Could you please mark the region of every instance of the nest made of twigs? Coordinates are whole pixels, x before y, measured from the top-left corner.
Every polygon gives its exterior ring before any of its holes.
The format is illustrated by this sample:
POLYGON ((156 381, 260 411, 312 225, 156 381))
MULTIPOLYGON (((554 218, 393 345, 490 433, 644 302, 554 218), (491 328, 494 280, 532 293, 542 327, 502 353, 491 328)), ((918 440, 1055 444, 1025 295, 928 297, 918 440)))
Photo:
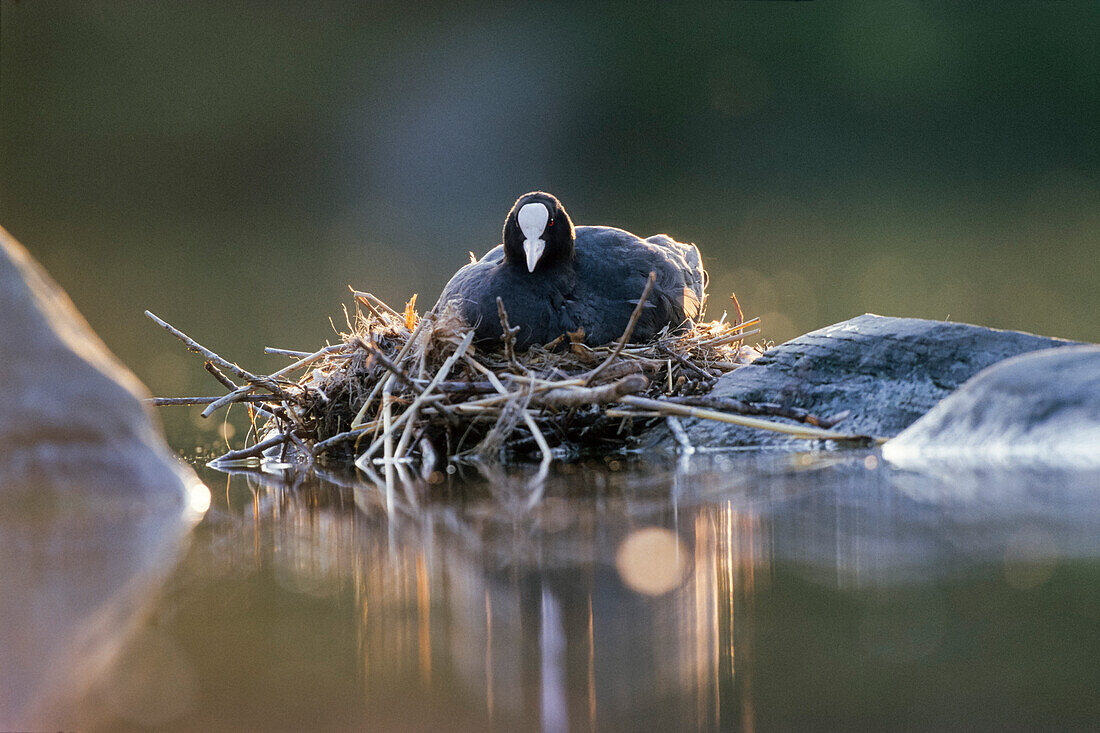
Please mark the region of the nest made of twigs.
MULTIPOLYGON (((325 355, 298 384, 300 393, 293 425, 279 425, 312 439, 311 455, 322 460, 355 457, 361 465, 376 458, 433 462, 439 456, 450 457, 620 449, 650 417, 607 413, 612 406, 627 408, 627 397, 664 398, 705 394, 723 373, 739 366, 741 345, 758 321, 733 324, 723 321, 696 324, 685 333, 664 333, 648 344, 629 344, 627 338, 599 348, 584 345, 581 333, 518 354, 510 337, 495 350, 476 346, 470 328, 450 309, 417 318, 411 305, 399 313, 368 293, 356 293, 356 309, 342 338, 344 349, 325 355)), ((507 335, 511 331, 503 308, 500 314, 507 335)))
POLYGON ((759 333, 759 319, 744 320, 734 297, 732 318, 691 324, 688 329, 663 331, 649 343, 630 344, 630 336, 648 292, 649 284, 620 340, 597 348, 583 344, 583 333, 565 335, 553 343, 517 354, 504 306, 498 302, 504 335, 498 348, 475 345, 473 331, 451 309, 417 316, 414 297, 400 313, 369 293, 354 291, 355 307, 340 341, 312 353, 268 348, 295 361, 272 375, 255 375, 214 353, 153 314, 146 314, 206 359, 206 367, 230 392, 218 398, 159 398, 157 404, 206 404, 204 416, 234 402, 247 402, 262 437, 251 446, 225 454, 219 461, 222 466, 257 463, 264 454, 279 461, 354 462, 365 471, 375 464, 414 464, 428 471, 442 458, 540 455, 545 463, 554 455, 623 449, 644 427, 664 417, 693 416, 751 425, 816 439, 842 439, 846 436, 826 430, 833 424, 793 408, 706 397, 717 379, 760 353, 744 344, 747 337, 759 333), (764 414, 790 418, 801 424, 774 423, 744 416, 764 414), (239 386, 225 372, 244 380, 239 386))

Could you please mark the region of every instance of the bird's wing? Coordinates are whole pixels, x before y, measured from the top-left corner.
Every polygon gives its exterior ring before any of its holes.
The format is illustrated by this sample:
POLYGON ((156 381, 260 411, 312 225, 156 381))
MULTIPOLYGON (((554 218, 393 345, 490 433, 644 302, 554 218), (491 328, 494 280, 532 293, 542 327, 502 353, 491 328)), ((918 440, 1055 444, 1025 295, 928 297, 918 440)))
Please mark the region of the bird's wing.
POLYGON ((708 276, 703 266, 700 252, 695 244, 678 242, 666 234, 657 234, 646 239, 645 241, 661 249, 674 264, 684 280, 683 285, 686 290, 684 297, 684 312, 686 317, 697 321, 701 316, 706 303, 706 291, 708 276))

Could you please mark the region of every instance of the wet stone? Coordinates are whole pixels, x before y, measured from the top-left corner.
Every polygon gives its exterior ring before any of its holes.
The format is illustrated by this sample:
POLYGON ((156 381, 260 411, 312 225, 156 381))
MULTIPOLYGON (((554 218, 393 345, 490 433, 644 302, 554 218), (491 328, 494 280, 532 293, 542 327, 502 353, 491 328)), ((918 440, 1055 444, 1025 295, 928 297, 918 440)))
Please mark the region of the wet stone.
MULTIPOLYGON (((720 378, 711 394, 751 402, 769 402, 802 409, 825 419, 847 411, 851 414, 835 427, 835 431, 893 438, 978 372, 1008 358, 1033 351, 1071 345, 1071 341, 966 324, 865 314, 796 338, 771 349, 754 362, 720 378)), ((804 450, 814 444, 775 433, 697 419, 681 420, 688 440, 694 448, 773 447, 804 450)), ((648 448, 675 450, 679 444, 666 426, 660 425, 643 442, 648 448)))
POLYGON ((1040 462, 1060 466, 1100 466, 1100 346, 1089 345, 1044 350, 1015 357, 986 369, 949 396, 883 448, 884 455, 894 464, 918 465, 928 461, 948 461, 956 463, 1040 462))

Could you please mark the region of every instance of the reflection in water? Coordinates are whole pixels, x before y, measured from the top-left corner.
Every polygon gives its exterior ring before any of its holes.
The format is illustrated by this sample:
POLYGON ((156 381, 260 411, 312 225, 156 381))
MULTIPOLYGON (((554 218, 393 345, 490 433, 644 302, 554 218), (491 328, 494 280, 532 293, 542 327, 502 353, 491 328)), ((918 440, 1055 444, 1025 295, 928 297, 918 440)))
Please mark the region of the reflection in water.
MULTIPOLYGON (((527 509, 528 475, 485 475, 397 487, 395 493, 345 475, 307 476, 284 482, 265 476, 234 476, 216 501, 180 574, 162 627, 194 664, 197 700, 188 713, 164 727, 338 728, 370 726, 402 730, 682 730, 925 725, 972 719, 1022 724, 1032 720, 1082 721, 1098 707, 1089 676, 1098 666, 1076 648, 1099 652, 1095 638, 1080 638, 1099 618, 1075 573, 1095 580, 1097 555, 1100 506, 1080 492, 1073 513, 1027 512, 959 500, 955 506, 913 497, 914 476, 894 473, 858 455, 824 460, 705 458, 675 477, 638 465, 625 474, 573 465, 550 479, 541 501, 527 509), (1018 677, 1022 639, 1028 639, 1028 679, 1018 677), (1028 632, 1038 622, 1062 628, 1054 637, 1028 632), (1042 700, 1022 693, 1029 684, 1045 689, 1042 700), (993 695, 998 713, 976 703, 993 695), (984 683, 968 686, 977 664, 984 683)), ((937 479, 924 477, 924 493, 937 479)))
POLYGON ((53 728, 74 725, 84 728, 105 717, 149 725, 184 715, 192 702, 187 669, 168 640, 148 630, 131 639, 132 632, 179 554, 186 532, 201 516, 201 505, 209 503, 209 491, 192 477, 186 498, 164 489, 143 494, 141 487, 125 486, 106 493, 92 479, 86 486, 75 476, 70 484, 56 486, 45 480, 28 495, 10 489, 0 496, 0 680, 0 729, 53 728), (131 648, 129 665, 123 669, 114 664, 124 644, 131 648))

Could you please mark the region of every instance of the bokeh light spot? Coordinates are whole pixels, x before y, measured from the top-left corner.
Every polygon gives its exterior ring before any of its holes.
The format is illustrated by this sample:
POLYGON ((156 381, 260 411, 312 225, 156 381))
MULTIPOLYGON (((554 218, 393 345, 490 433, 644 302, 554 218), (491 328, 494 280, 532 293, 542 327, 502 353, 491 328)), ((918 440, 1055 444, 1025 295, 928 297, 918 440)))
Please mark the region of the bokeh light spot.
POLYGON ((661 595, 679 586, 684 578, 687 562, 687 553, 678 536, 672 531, 656 527, 649 527, 632 532, 621 544, 616 555, 616 566, 624 583, 634 591, 648 595, 661 595))

